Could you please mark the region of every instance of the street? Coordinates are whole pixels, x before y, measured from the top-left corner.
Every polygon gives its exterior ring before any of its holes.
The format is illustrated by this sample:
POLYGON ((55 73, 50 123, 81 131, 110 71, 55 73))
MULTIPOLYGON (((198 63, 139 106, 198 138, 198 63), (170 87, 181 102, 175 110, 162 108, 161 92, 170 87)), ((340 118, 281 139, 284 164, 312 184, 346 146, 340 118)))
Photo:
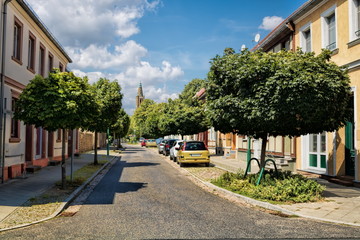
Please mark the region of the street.
POLYGON ((237 238, 258 238, 262 239, 273 238, 289 239, 294 238, 334 239, 349 238, 360 239, 360 228, 319 222, 307 219, 297 218, 287 218, 269 214, 246 206, 240 206, 204 190, 195 184, 179 170, 177 166, 152 150, 143 148, 139 146, 127 145, 127 149, 122 154, 121 160, 115 164, 96 187, 78 213, 71 217, 58 217, 52 220, 25 228, 8 231, 0 234, 0 239, 214 239, 237 238))

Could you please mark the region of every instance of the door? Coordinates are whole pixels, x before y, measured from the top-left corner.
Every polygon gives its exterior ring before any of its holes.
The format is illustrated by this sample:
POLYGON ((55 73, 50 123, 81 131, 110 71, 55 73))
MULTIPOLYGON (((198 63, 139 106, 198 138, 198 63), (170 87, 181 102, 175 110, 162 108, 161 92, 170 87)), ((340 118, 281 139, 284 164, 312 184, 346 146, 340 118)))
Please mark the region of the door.
POLYGON ((327 145, 326 140, 326 132, 324 132, 320 134, 310 134, 309 137, 309 163, 308 161, 309 168, 312 168, 318 170, 322 170, 326 169, 327 156, 326 155, 327 151, 326 146, 327 145))
POLYGON ((40 159, 42 157, 43 149, 43 130, 40 126, 39 128, 36 128, 36 150, 35 159, 40 159))

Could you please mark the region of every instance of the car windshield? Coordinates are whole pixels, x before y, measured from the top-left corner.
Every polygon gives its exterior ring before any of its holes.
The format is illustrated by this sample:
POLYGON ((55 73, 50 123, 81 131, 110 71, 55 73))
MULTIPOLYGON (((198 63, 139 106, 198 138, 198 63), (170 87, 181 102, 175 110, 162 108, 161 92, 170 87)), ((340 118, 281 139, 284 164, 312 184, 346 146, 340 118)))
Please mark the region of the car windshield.
POLYGON ((206 150, 205 144, 202 142, 187 142, 185 146, 185 150, 206 150))

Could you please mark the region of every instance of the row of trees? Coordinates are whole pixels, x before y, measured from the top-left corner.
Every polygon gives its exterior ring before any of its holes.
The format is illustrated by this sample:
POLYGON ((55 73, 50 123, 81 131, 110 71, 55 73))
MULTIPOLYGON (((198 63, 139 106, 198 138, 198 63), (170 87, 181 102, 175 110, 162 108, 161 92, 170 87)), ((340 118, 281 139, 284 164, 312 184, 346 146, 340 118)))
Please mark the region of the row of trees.
POLYGON ((205 104, 194 97, 199 90, 206 85, 206 81, 201 79, 195 79, 186 85, 184 89, 177 99, 170 99, 165 103, 155 103, 153 100, 145 99, 140 106, 134 113, 131 123, 132 123, 131 131, 136 134, 137 137, 154 138, 162 137, 167 135, 176 134, 181 136, 195 134, 209 129, 210 123, 204 111, 205 104))
POLYGON ((264 164, 266 144, 268 136, 288 136, 293 137, 312 133, 316 134, 325 131, 333 131, 339 129, 351 118, 353 109, 348 108, 351 95, 350 81, 345 68, 341 67, 330 61, 331 52, 327 50, 316 56, 312 53, 305 53, 300 50, 294 51, 282 51, 275 53, 268 53, 260 51, 251 52, 247 50, 236 53, 232 48, 227 48, 222 56, 216 56, 211 62, 211 66, 207 80, 196 79, 186 85, 178 99, 173 100, 169 99, 168 103, 156 103, 148 99, 135 112, 133 119, 133 128, 139 136, 150 137, 158 137, 173 134, 194 134, 204 131, 210 126, 223 133, 234 133, 262 139, 261 163, 264 164), (202 87, 206 87, 206 103, 201 102, 194 96, 202 87))
MULTIPOLYGON (((95 132, 95 154, 96 152, 97 132, 106 132, 108 128, 112 129, 114 133, 121 137, 127 132, 129 125, 129 118, 122 108, 122 97, 121 88, 117 81, 112 82, 105 78, 101 78, 95 83, 90 86, 87 77, 81 78, 76 76, 71 72, 61 72, 57 68, 45 78, 37 74, 24 89, 16 103, 15 118, 22 121, 28 125, 34 125, 36 128, 41 127, 49 131, 54 131, 61 128, 64 137, 66 130, 81 129, 95 132)), ((62 147, 62 160, 61 164, 62 174, 62 187, 66 188, 65 148, 66 140, 63 136, 62 147)), ((97 153, 94 156, 94 164, 98 164, 97 153)))

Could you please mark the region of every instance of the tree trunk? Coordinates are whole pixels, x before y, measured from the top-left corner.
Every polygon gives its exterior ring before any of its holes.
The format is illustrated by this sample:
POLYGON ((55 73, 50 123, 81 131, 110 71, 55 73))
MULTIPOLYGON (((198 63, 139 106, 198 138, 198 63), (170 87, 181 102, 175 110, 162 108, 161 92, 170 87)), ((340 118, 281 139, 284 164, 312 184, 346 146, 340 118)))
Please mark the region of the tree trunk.
POLYGON ((266 135, 262 137, 261 153, 260 161, 261 167, 265 167, 265 155, 266 151, 267 139, 267 135, 266 135))
POLYGON ((62 142, 62 159, 61 164, 62 180, 62 189, 66 189, 66 172, 65 157, 65 153, 66 137, 66 130, 64 129, 62 129, 62 137, 63 135, 62 142))
POLYGON ((96 130, 95 132, 95 137, 93 138, 95 138, 94 142, 95 140, 94 153, 94 165, 98 165, 98 159, 97 152, 97 148, 98 134, 96 130))

